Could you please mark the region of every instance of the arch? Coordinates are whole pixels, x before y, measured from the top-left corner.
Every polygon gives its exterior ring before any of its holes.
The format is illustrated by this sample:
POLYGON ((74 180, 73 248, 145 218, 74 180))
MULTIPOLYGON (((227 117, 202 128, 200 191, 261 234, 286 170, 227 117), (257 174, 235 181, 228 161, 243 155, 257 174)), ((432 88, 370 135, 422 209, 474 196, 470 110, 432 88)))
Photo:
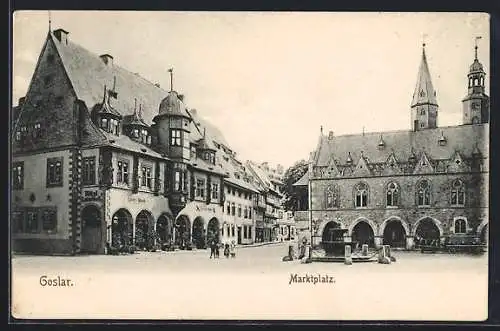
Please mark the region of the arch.
POLYGON ((395 221, 399 221, 405 231, 405 235, 408 236, 412 235, 411 234, 410 228, 408 223, 398 216, 390 216, 382 222, 382 223, 379 227, 378 235, 382 237, 384 233, 385 228, 388 222, 395 221))
POLYGON ((156 225, 156 231, 159 243, 163 246, 163 244, 170 244, 172 243, 173 235, 173 218, 171 214, 164 212, 158 218, 156 225))
POLYGON ((322 227, 321 234, 322 242, 334 241, 338 241, 343 240, 343 235, 342 238, 338 237, 335 237, 331 230, 336 229, 342 229, 342 224, 336 221, 331 220, 327 222, 326 222, 324 226, 322 227))
POLYGON ((439 234, 442 238, 443 234, 443 230, 442 225, 440 221, 432 217, 428 216, 424 216, 417 220, 417 221, 412 228, 413 230, 412 236, 416 236, 418 226, 419 226, 421 222, 427 219, 431 220, 435 225, 439 231, 439 234))
POLYGON ((195 247, 200 249, 205 248, 205 223, 204 219, 200 216, 199 216, 194 219, 192 226, 192 240, 193 244, 195 247))
POLYGON ((378 227, 376 223, 369 219, 364 217, 358 217, 355 221, 351 223, 348 229, 348 235, 351 236, 352 236, 352 232, 354 228, 357 224, 361 222, 365 222, 369 224, 372 229, 373 233, 376 234, 377 232, 378 227))
POLYGON ((476 230, 477 234, 480 234, 484 228, 484 227, 488 225, 488 220, 482 220, 479 225, 478 225, 476 230))
POLYGON ((97 205, 93 204, 88 204, 83 208, 81 212, 82 222, 82 232, 81 251, 89 253, 98 253, 102 247, 102 223, 102 214, 100 209, 97 205))
POLYGON ((138 248, 142 250, 149 249, 153 246, 154 242, 154 218, 151 212, 147 210, 141 210, 137 215, 135 221, 135 244, 138 248))
POLYGON ((359 243, 360 247, 363 244, 368 244, 370 248, 375 246, 375 239, 374 241, 376 230, 377 228, 373 226, 373 222, 371 222, 367 219, 358 219, 355 223, 350 230, 351 241, 359 243))
MULTIPOLYGON (((333 222, 339 224, 341 229, 345 229, 346 228, 345 224, 342 221, 338 220, 334 220, 328 219, 326 220, 318 220, 317 223, 319 223, 319 227, 318 228, 317 233, 322 235, 324 229, 328 223, 333 222)), ((314 230, 314 227, 313 228, 314 230)))
POLYGON ((116 211, 112 217, 111 234, 111 245, 116 248, 120 248, 124 246, 131 245, 133 242, 133 219, 131 214, 126 208, 121 208, 116 211))
POLYGON ((180 249, 185 249, 190 244, 191 240, 191 221, 187 215, 181 214, 176 218, 175 225, 175 234, 174 236, 175 240, 175 244, 179 246, 180 249))
POLYGON ((383 244, 388 244, 394 247, 406 248, 406 238, 410 233, 408 224, 399 217, 393 216, 387 219, 383 222, 379 228, 379 235, 382 239, 383 244))

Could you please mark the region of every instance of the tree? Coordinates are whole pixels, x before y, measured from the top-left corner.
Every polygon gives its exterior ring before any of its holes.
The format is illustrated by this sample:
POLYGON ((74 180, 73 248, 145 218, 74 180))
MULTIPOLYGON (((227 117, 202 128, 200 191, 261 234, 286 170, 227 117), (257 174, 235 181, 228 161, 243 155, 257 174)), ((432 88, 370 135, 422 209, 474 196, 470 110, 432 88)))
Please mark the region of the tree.
POLYGON ((292 185, 295 183, 308 171, 308 162, 304 160, 300 160, 286 170, 283 177, 284 187, 285 202, 284 203, 285 210, 290 210, 294 211, 296 209, 297 203, 298 198, 296 188, 292 185))

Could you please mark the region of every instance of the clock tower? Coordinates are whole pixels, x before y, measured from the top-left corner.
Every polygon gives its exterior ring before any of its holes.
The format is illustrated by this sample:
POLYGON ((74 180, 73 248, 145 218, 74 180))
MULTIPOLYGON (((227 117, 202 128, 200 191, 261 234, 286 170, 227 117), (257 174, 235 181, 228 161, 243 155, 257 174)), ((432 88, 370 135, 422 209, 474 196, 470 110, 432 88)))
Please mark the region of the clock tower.
POLYGON ((475 48, 475 58, 469 69, 469 73, 467 74, 468 82, 468 95, 462 100, 463 106, 463 124, 472 124, 489 123, 489 98, 485 91, 485 82, 486 74, 481 63, 479 62, 477 57, 478 49, 477 42, 475 48))

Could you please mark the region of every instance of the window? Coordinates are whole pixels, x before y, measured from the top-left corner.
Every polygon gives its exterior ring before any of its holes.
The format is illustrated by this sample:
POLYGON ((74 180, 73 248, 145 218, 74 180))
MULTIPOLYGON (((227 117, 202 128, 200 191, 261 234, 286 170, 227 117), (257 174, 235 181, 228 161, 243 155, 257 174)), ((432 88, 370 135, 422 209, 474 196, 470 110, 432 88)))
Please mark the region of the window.
POLYGON ((16 141, 20 141, 21 139, 21 131, 19 130, 17 131, 16 132, 15 139, 16 141))
POLYGON ((451 194, 451 205, 456 206, 463 206, 465 202, 465 188, 463 182, 457 179, 458 180, 453 181, 452 185, 451 194))
POLYGON ((109 122, 109 132, 115 135, 119 135, 119 123, 117 119, 110 119, 109 122))
POLYGON ((334 187, 330 186, 326 188, 326 193, 325 191, 326 197, 326 208, 334 208, 338 207, 338 199, 337 188, 336 186, 334 187))
POLYGON ((26 225, 26 232, 31 233, 35 233, 39 232, 38 215, 36 211, 29 211, 27 212, 26 225))
POLYGON ((19 190, 23 189, 24 185, 24 162, 16 162, 14 163, 13 164, 13 170, 12 168, 13 174, 12 184, 14 190, 19 190))
POLYGON ((145 129, 144 128, 141 132, 141 142, 145 144, 148 144, 148 140, 149 136, 148 131, 145 129))
POLYGON ((248 216, 248 210, 247 206, 245 206, 244 211, 244 218, 246 219, 248 216))
POLYGON ((420 109, 420 115, 425 115, 426 114, 426 110, 424 109, 420 109))
POLYGON ((191 153, 190 158, 192 159, 196 158, 196 148, 195 146, 191 146, 191 151, 190 155, 191 153))
POLYGON ((42 212, 41 218, 42 216, 42 231, 52 233, 50 232, 55 232, 57 228, 57 215, 56 210, 52 209, 47 209, 42 212))
POLYGON ((355 191, 355 207, 365 207, 367 206, 368 194, 368 186, 364 183, 360 183, 356 186, 355 191))
POLYGON ((132 134, 134 138, 139 138, 139 129, 133 129, 133 130, 132 134))
POLYGON ((248 212, 248 218, 251 219, 252 219, 252 211, 251 207, 249 207, 248 212))
POLYGON ((235 203, 232 203, 231 206, 231 215, 235 216, 236 213, 234 212, 236 212, 235 203))
POLYGON ((25 232, 24 219, 24 212, 22 211, 16 211, 12 212, 12 227, 14 231, 15 232, 20 233, 25 232))
POLYGON ((238 217, 241 217, 242 215, 242 209, 241 205, 238 205, 238 217))
POLYGON ((231 225, 231 236, 233 236, 234 238, 235 234, 235 226, 233 225, 231 225))
POLYGON ((101 118, 101 128, 106 131, 108 131, 108 119, 106 118, 101 118))
POLYGON ((197 179, 196 182, 196 197, 199 197, 204 198, 205 196, 205 180, 203 179, 197 179))
POLYGON ((87 157, 83 158, 83 185, 91 185, 95 184, 96 175, 95 170, 96 172, 95 165, 95 156, 91 156, 93 157, 87 157))
POLYGON ((386 205, 389 206, 398 206, 399 202, 399 192, 398 187, 396 183, 393 182, 389 184, 387 188, 387 193, 386 195, 387 201, 386 205))
POLYGON ((117 183, 120 184, 124 184, 128 185, 129 183, 129 162, 124 160, 123 160, 118 161, 117 179, 117 183))
POLYGON ((142 168, 141 185, 150 188, 148 189, 152 189, 152 168, 147 166, 143 166, 142 168))
POLYGON ((229 216, 231 212, 231 207, 229 201, 226 206, 226 212, 229 216))
POLYGON ((420 128, 424 128, 425 127, 425 123, 421 122, 420 124, 420 128))
POLYGON ((457 234, 464 234, 466 233, 467 223, 465 219, 461 218, 457 219, 455 219, 454 224, 454 232, 457 234))
POLYGON ((62 172, 63 168, 62 163, 63 159, 62 157, 60 158, 49 158, 47 161, 47 185, 48 187, 53 186, 61 186, 63 185, 63 181, 62 172))
POLYGON ((423 180, 417 186, 417 205, 420 206, 429 206, 430 204, 430 186, 428 182, 429 181, 423 180))
POLYGON ((218 184, 214 183, 212 185, 212 199, 218 199, 218 193, 219 189, 218 184))
POLYGON ((179 170, 176 170, 174 173, 174 190, 176 191, 180 191, 181 189, 181 174, 179 170))
POLYGON ((171 132, 171 140, 170 142, 171 146, 182 146, 181 131, 181 130, 172 129, 171 132))
POLYGON ((41 124, 38 122, 33 125, 33 129, 32 134, 33 138, 37 138, 41 136, 41 124))

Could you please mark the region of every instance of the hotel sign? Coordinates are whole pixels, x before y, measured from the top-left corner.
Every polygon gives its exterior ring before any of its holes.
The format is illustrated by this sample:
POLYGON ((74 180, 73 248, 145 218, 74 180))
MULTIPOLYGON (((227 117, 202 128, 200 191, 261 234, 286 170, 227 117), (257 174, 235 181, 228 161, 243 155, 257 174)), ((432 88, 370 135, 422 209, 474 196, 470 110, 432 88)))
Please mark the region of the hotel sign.
POLYGON ((82 200, 85 201, 97 201, 102 200, 103 196, 102 195, 102 191, 98 190, 85 190, 84 192, 83 190, 83 195, 82 200))

